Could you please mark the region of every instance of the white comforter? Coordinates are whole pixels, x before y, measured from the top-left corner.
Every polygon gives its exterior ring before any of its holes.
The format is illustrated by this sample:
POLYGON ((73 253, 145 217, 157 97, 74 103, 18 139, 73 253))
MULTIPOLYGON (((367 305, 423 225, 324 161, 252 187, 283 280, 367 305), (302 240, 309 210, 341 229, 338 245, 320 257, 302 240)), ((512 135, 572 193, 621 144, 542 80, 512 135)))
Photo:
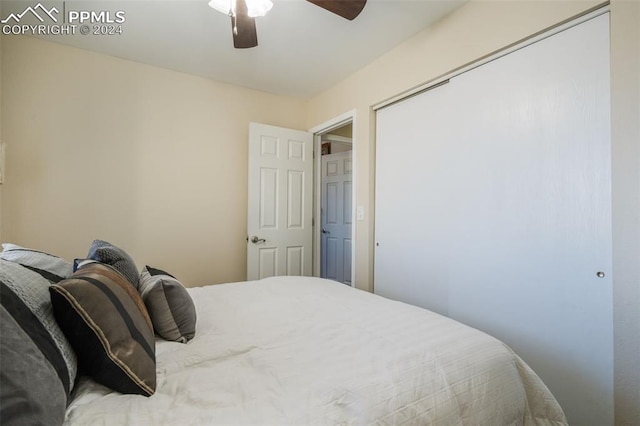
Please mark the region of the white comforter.
POLYGON ((481 332, 429 311, 349 288, 341 284, 313 278, 277 277, 259 281, 189 289, 197 307, 198 320, 196 337, 188 344, 157 341, 157 392, 151 397, 123 395, 83 378, 76 389, 76 396, 67 411, 66 425, 89 425, 340 424, 370 425, 379 424, 492 425, 567 424, 564 414, 552 395, 530 368, 503 343, 481 332))

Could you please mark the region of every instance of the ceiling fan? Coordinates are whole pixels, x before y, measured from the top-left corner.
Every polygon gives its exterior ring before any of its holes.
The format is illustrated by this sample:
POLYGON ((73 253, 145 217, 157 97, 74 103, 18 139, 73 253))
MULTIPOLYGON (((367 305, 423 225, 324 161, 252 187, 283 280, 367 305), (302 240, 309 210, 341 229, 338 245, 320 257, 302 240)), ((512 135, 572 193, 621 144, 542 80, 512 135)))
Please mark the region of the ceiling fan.
MULTIPOLYGON (((264 16, 271 8, 274 4, 269 0, 211 0, 208 5, 217 10, 230 16, 232 25, 234 48, 250 48, 258 45, 255 21, 255 17, 264 16)), ((355 19, 363 9, 367 0, 305 0, 337 15, 349 20, 355 19)))

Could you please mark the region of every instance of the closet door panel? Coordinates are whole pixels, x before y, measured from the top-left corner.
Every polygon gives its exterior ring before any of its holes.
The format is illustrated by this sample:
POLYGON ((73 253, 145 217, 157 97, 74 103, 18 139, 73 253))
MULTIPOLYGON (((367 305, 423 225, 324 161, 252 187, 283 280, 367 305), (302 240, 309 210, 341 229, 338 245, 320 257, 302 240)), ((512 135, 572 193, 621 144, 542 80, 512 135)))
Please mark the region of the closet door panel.
MULTIPOLYGON (((375 270, 375 294, 429 308, 443 314, 448 314, 450 288, 446 275, 439 275, 447 270, 441 266, 448 264, 446 251, 434 244, 424 244, 430 241, 445 241, 449 231, 443 226, 429 226, 436 220, 439 213, 437 206, 441 201, 424 188, 426 182, 440 179, 447 174, 456 155, 445 148, 450 142, 454 131, 455 114, 450 111, 453 105, 449 84, 434 89, 427 95, 417 96, 402 102, 402 108, 388 108, 378 112, 378 119, 376 157, 376 241, 380 244, 376 247, 375 270), (425 134, 424 128, 429 128, 429 134, 425 134)), ((443 187, 433 187, 440 197, 454 200, 456 196, 443 187)))
POLYGON ((613 424, 613 361, 611 256, 609 50, 608 15, 603 15, 526 47, 451 79, 449 84, 379 111, 377 141, 376 224, 375 293, 432 309, 493 334, 506 342, 532 366, 560 401, 571 424, 600 425, 613 424), (410 190, 398 191, 411 179, 410 190))

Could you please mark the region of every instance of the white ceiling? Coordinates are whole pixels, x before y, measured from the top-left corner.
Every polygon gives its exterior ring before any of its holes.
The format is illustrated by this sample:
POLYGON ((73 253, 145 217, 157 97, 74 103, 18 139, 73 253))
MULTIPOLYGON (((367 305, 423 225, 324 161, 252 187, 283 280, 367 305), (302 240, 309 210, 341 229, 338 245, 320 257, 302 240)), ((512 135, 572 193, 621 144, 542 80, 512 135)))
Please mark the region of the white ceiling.
MULTIPOLYGON (((39 0, 45 7, 55 6, 68 12, 74 10, 125 12, 126 21, 122 25, 122 35, 101 36, 93 35, 54 35, 38 36, 44 39, 114 56, 183 72, 272 93, 308 98, 326 89, 372 61, 401 42, 440 19, 465 2, 465 0, 369 0, 362 13, 353 21, 346 20, 303 0, 274 0, 274 7, 266 16, 256 19, 259 46, 251 49, 233 49, 230 18, 208 7, 207 0, 165 0, 53 1, 39 0)), ((3 20, 12 12, 21 13, 28 5, 35 6, 38 0, 2 1, 0 13, 3 20)))

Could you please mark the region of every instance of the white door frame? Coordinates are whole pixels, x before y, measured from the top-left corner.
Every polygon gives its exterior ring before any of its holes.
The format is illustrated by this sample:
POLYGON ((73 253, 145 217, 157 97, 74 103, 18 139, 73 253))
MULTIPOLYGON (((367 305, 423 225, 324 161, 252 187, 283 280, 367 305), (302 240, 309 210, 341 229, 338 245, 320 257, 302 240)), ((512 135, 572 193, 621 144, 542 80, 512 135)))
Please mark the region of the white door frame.
POLYGON ((314 202, 313 253, 313 276, 320 277, 321 243, 321 193, 321 151, 322 135, 347 124, 352 123, 352 192, 352 225, 351 284, 352 288, 356 286, 356 228, 357 192, 356 188, 357 182, 356 176, 357 170, 357 158, 356 151, 357 147, 356 138, 356 110, 354 109, 331 119, 309 130, 314 136, 314 151, 315 155, 314 168, 314 177, 315 181, 314 186, 315 191, 314 202))

